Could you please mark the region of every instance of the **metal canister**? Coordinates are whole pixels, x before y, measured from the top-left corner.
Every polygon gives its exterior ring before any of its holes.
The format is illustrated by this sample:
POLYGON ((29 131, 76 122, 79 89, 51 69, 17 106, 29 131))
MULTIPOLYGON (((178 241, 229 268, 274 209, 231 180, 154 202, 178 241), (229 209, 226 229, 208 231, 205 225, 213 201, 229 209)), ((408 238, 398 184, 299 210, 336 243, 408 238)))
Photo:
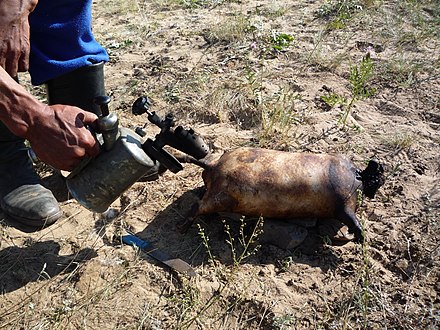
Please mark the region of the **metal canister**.
POLYGON ((92 211, 101 213, 106 211, 111 204, 126 190, 136 182, 143 176, 152 172, 157 171, 158 163, 150 158, 143 150, 141 138, 139 135, 127 128, 120 128, 120 133, 111 150, 107 151, 102 151, 97 157, 93 158, 80 169, 71 173, 66 180, 69 191, 74 198, 83 206, 92 211))

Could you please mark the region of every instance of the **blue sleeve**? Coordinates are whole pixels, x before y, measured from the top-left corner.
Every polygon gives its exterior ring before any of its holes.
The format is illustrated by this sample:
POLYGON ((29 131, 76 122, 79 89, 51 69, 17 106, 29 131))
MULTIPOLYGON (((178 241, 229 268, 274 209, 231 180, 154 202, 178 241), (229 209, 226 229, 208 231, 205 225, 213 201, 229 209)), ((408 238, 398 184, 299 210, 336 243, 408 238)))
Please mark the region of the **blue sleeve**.
POLYGON ((108 56, 105 50, 95 39, 92 32, 91 23, 92 18, 91 11, 92 0, 39 0, 38 4, 29 17, 30 25, 30 39, 31 47, 29 71, 31 75, 32 83, 38 85, 71 71, 87 65, 108 60, 108 56))

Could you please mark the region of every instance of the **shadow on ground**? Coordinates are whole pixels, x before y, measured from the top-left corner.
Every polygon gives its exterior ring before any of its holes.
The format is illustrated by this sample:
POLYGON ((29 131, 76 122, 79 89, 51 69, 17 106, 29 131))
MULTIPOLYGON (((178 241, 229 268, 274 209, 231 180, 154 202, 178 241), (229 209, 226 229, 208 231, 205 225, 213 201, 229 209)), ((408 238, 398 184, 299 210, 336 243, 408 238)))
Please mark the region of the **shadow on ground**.
MULTIPOLYGON (((200 195, 200 188, 186 192, 157 214, 154 218, 142 231, 134 232, 135 235, 149 242, 157 249, 174 258, 180 258, 193 266, 197 266, 207 263, 209 256, 203 242, 200 228, 202 228, 205 236, 209 239, 208 243, 211 255, 218 261, 226 265, 232 265, 234 261, 231 247, 226 241, 230 239, 228 232, 234 239, 234 248, 237 258, 243 251, 243 245, 239 241, 241 222, 236 220, 241 217, 226 217, 222 215, 205 216, 197 219, 184 234, 178 229, 185 220, 185 216, 189 213, 192 206, 198 199, 200 195), (229 225, 229 231, 225 228, 229 225)), ((301 263, 326 270, 336 268, 341 261, 334 251, 324 244, 323 238, 319 234, 316 226, 304 230, 307 236, 302 244, 291 250, 282 249, 274 245, 265 243, 254 253, 242 262, 253 264, 273 264, 278 265, 282 260, 289 258, 296 263, 301 263)), ((249 233, 255 224, 255 219, 246 219, 245 233, 249 238, 249 233)), ((157 262, 150 258, 146 257, 151 262, 157 262)))
POLYGON ((48 280, 57 275, 63 273, 70 273, 76 270, 80 264, 97 256, 96 252, 93 249, 87 248, 81 250, 75 254, 63 256, 59 255, 60 247, 59 243, 51 240, 28 244, 30 245, 23 247, 12 246, 4 248, 0 252, 0 295, 17 290, 31 282, 44 281, 48 280))

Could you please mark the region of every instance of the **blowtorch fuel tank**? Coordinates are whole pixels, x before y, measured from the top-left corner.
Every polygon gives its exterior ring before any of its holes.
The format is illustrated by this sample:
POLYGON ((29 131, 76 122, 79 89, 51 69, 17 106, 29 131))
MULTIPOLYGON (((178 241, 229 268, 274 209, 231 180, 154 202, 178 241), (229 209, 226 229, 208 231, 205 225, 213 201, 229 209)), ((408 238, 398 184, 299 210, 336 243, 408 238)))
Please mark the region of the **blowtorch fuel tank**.
POLYGON ((71 173, 66 180, 68 189, 72 196, 83 206, 92 211, 100 213, 105 212, 112 203, 126 190, 136 182, 144 175, 157 171, 158 163, 150 158, 142 149, 141 137, 129 129, 124 128, 120 128, 120 134, 110 151, 103 151, 96 157, 92 159, 85 165, 77 171, 71 173))

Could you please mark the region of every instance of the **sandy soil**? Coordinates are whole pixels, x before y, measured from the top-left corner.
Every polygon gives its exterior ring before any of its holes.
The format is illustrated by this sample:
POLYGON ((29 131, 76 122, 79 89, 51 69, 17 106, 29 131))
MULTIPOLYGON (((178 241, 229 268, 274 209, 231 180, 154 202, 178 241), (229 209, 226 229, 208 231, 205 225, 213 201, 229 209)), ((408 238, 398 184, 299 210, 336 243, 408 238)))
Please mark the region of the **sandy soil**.
MULTIPOLYGON (((177 175, 167 171, 157 181, 137 183, 112 205, 111 213, 94 214, 71 199, 60 201, 65 217, 54 225, 39 232, 26 233, 3 221, 0 226, 0 329, 410 329, 437 329, 440 322, 439 216, 440 194, 440 111, 439 4, 433 1, 351 1, 299 1, 137 1, 99 0, 94 3, 94 27, 96 36, 108 50, 111 60, 106 67, 106 87, 112 98, 111 109, 117 113, 123 127, 141 126, 148 120, 131 114, 131 105, 138 96, 149 95, 154 103, 153 109, 162 115, 172 112, 179 124, 193 128, 205 138, 216 155, 239 146, 256 146, 288 151, 343 153, 362 169, 369 159, 376 158, 385 166, 386 182, 374 199, 364 199, 357 212, 365 228, 366 243, 332 244, 324 228, 325 220, 304 222, 308 235, 304 242, 294 249, 286 250, 269 243, 251 244, 246 258, 239 240, 241 222, 225 214, 202 217, 183 235, 177 228, 194 203, 203 184, 200 168, 187 163, 177 175), (169 255, 187 261, 199 274, 194 278, 176 273, 147 255, 121 243, 120 236, 126 231, 132 231, 169 255), (373 65, 372 75, 365 85, 372 95, 364 99, 356 99, 344 125, 340 120, 348 105, 329 105, 322 97, 339 96, 351 100, 350 68, 358 67, 368 51, 373 65), (282 34, 294 38, 277 50, 274 46, 282 34), (227 241, 235 237, 233 248, 227 241)), ((146 131, 152 138, 157 130, 149 124, 146 131)), ((51 174, 40 167, 42 177, 51 174)), ((37 88, 34 93, 41 96, 43 91, 37 88)))

